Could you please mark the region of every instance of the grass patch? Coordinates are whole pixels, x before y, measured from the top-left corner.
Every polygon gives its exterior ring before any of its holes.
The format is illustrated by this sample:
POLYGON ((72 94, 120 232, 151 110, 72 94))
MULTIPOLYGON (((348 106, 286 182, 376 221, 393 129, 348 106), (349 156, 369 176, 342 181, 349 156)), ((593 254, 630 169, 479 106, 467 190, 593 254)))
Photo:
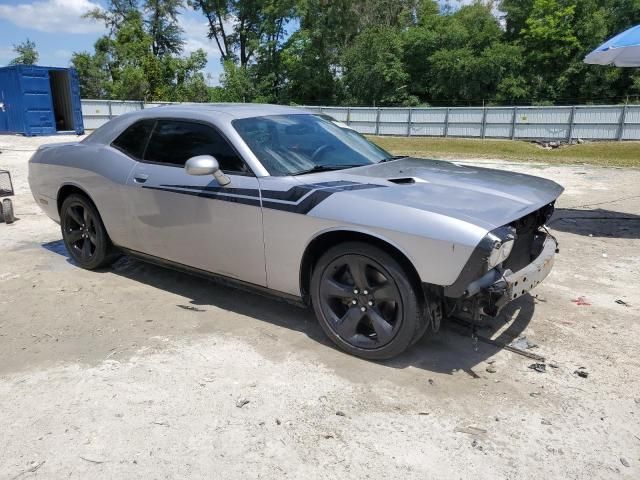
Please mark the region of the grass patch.
POLYGON ((393 154, 420 157, 444 159, 463 158, 481 158, 528 162, 538 162, 554 164, 583 164, 603 166, 634 167, 640 167, 640 142, 596 142, 564 146, 558 149, 546 150, 530 142, 506 140, 412 137, 369 136, 370 139, 393 154))

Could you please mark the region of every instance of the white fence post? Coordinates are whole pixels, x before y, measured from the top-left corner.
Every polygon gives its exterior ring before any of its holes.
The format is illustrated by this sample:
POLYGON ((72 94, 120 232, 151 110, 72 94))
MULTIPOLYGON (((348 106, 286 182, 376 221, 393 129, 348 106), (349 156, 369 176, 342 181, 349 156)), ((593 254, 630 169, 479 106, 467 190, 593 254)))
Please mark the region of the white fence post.
POLYGON ((445 138, 448 137, 449 123, 449 121, 450 107, 447 107, 445 117, 444 136, 445 138))
POLYGON ((575 118, 576 106, 574 105, 571 110, 569 122, 568 138, 567 139, 567 140, 570 144, 573 138, 573 134, 575 122, 575 118))
POLYGON ((483 139, 485 138, 486 128, 487 108, 486 106, 483 106, 483 112, 481 130, 481 138, 483 139))
POLYGON ((618 141, 622 141, 624 136, 624 132, 626 121, 628 106, 625 102, 625 104, 620 115, 619 128, 618 126, 617 139, 618 141))

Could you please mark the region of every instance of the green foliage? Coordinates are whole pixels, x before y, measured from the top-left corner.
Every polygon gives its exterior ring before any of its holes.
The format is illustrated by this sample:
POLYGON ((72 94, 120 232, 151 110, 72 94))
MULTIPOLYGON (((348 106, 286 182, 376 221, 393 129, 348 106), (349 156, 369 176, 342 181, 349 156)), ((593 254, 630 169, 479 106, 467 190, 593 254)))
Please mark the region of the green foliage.
POLYGON ((27 38, 25 41, 20 43, 13 46, 13 49, 17 56, 9 62, 9 65, 34 65, 37 63, 39 56, 38 52, 37 52, 35 43, 27 38))
POLYGON ((256 94, 253 82, 247 69, 244 67, 236 65, 230 58, 224 61, 224 72, 221 77, 222 93, 220 100, 226 102, 251 102, 254 98, 256 94))
POLYGON ((608 38, 640 21, 640 0, 476 0, 469 2, 430 0, 109 0, 107 8, 89 12, 88 16, 105 23, 110 33, 96 42, 94 53, 75 53, 72 62, 80 74, 83 97, 203 101, 270 102, 290 104, 441 105, 607 103, 640 94, 640 74, 633 70, 583 64, 584 55, 608 38), (209 27, 208 37, 218 48, 224 69, 218 87, 208 87, 202 71, 207 62, 204 52, 182 56, 184 40, 177 18, 183 6, 189 6, 204 15, 209 27))
POLYGON ((376 27, 366 29, 357 36, 351 46, 347 48, 343 55, 344 79, 348 102, 354 104, 379 105, 409 105, 417 103, 417 99, 410 96, 407 92, 408 83, 410 79, 404 68, 402 61, 403 46, 400 32, 390 27, 376 27))
POLYGON ((95 53, 82 52, 74 53, 72 63, 80 75, 81 95, 86 98, 102 98, 157 101, 178 101, 205 102, 210 100, 209 88, 202 72, 207 63, 206 52, 198 50, 187 56, 178 56, 183 43, 177 24, 177 10, 182 2, 169 0, 146 1, 142 10, 131 3, 113 2, 110 10, 93 12, 91 16, 106 23, 111 29, 111 33, 95 42, 95 53))

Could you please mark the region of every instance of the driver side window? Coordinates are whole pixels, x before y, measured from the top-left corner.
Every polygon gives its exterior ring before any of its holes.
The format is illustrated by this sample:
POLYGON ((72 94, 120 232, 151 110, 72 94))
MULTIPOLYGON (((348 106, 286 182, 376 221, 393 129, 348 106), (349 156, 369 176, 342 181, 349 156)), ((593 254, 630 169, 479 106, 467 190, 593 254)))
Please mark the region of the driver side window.
POLYGON ((243 174, 249 173, 247 166, 227 141, 213 128, 204 124, 193 122, 177 120, 161 120, 157 121, 145 152, 143 161, 171 166, 182 167, 189 158, 200 155, 213 155, 218 161, 221 169, 225 172, 243 174))

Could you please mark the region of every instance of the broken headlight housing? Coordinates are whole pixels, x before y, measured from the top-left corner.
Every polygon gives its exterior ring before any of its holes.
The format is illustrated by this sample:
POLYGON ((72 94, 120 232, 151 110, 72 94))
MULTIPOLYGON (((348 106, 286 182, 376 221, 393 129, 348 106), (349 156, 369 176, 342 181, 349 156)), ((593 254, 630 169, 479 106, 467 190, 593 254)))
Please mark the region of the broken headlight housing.
POLYGON ((504 239, 500 239, 496 237, 494 242, 492 251, 490 253, 487 261, 489 269, 492 269, 506 260, 509 256, 512 250, 514 245, 515 237, 513 234, 508 234, 504 239))

